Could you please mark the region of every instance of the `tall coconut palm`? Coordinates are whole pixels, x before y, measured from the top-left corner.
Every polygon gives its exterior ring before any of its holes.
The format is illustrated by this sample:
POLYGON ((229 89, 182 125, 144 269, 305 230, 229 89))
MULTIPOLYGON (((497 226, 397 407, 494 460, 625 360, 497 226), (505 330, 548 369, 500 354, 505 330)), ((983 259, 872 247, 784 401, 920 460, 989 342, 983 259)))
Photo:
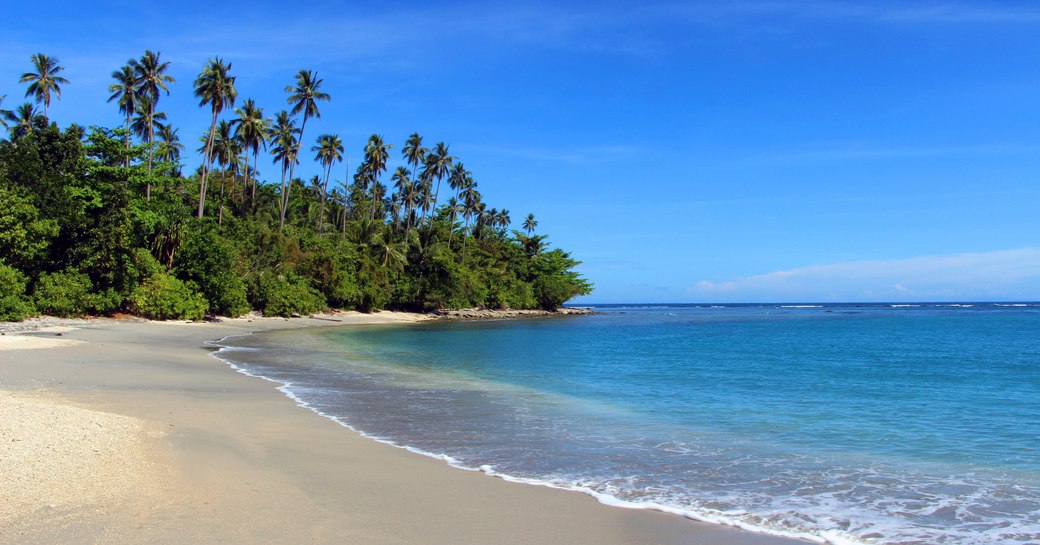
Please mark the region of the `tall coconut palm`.
MULTIPOLYGON (((301 144, 307 120, 311 117, 320 118, 320 113, 317 102, 321 101, 330 102, 330 96, 320 90, 323 80, 317 77, 317 73, 309 70, 301 70, 297 73, 295 84, 286 87, 285 92, 289 94, 287 101, 291 108, 292 115, 302 115, 302 120, 299 132, 299 139, 297 143, 297 148, 301 144)), ((289 166, 289 178, 292 179, 295 164, 289 166)))
POLYGON ((52 94, 59 99, 61 94, 61 85, 66 85, 70 83, 67 79, 59 75, 65 68, 59 64, 58 58, 41 53, 37 53, 29 57, 34 66, 35 72, 24 72, 20 78, 20 83, 30 83, 24 96, 28 98, 31 94, 37 104, 42 103, 44 108, 43 117, 47 118, 47 112, 51 99, 52 94))
POLYGON ((350 157, 348 152, 344 161, 345 165, 345 176, 342 184, 343 186, 343 200, 341 214, 342 214, 341 221, 341 234, 345 234, 346 230, 347 212, 350 199, 349 180, 349 159, 350 157))
POLYGON ((253 165, 255 170, 257 162, 259 150, 261 146, 266 150, 271 129, 269 120, 264 118, 262 108, 258 107, 253 99, 247 99, 241 108, 235 109, 235 113, 238 117, 232 121, 236 136, 241 140, 245 153, 245 166, 246 180, 243 186, 243 215, 245 211, 245 190, 247 185, 251 187, 250 205, 254 206, 256 184, 255 175, 250 184, 249 152, 252 152, 254 158, 253 165))
MULTIPOLYGON (((449 180, 449 187, 455 191, 455 195, 452 199, 458 202, 461 189, 466 185, 467 179, 471 179, 471 173, 465 169, 463 163, 459 162, 453 165, 448 176, 449 180)), ((449 246, 453 237, 454 225, 457 212, 460 207, 453 205, 450 209, 450 222, 451 230, 449 234, 449 246)))
MULTIPOLYGON (((157 106, 160 96, 160 90, 169 94, 168 83, 174 83, 175 79, 166 73, 170 63, 160 61, 160 53, 147 50, 139 60, 131 60, 130 64, 133 69, 135 79, 140 95, 152 99, 148 105, 152 110, 157 106)), ((149 129, 147 136, 147 141, 149 145, 148 175, 151 175, 154 146, 154 130, 149 129)))
POLYGON ((373 183, 373 197, 372 218, 375 218, 378 200, 381 200, 383 195, 379 195, 377 200, 377 194, 375 187, 381 185, 378 181, 381 174, 386 171, 389 157, 389 150, 394 147, 390 144, 385 143, 380 135, 372 134, 369 139, 364 150, 365 156, 365 164, 367 165, 369 176, 373 183))
POLYGON ((476 189, 477 183, 471 179, 467 179, 461 193, 463 210, 463 214, 466 220, 466 225, 463 234, 462 264, 465 265, 466 245, 470 222, 471 219, 482 211, 483 204, 481 200, 480 192, 476 189))
MULTIPOLYGON (((166 121, 166 113, 155 111, 154 100, 150 95, 145 94, 139 97, 137 105, 137 114, 131 121, 130 130, 140 138, 149 142, 149 177, 151 158, 153 154, 153 142, 155 130, 162 127, 162 121, 166 121)), ((146 201, 150 201, 150 179, 146 184, 146 201)))
POLYGON ((15 142, 35 132, 38 127, 45 124, 46 120, 31 103, 26 102, 12 111, 3 111, 4 124, 8 129, 11 141, 15 142))
POLYGON ((194 95, 200 99, 200 106, 211 106, 212 117, 203 166, 198 209, 198 217, 203 218, 208 179, 209 167, 213 159, 213 145, 217 124, 217 117, 226 108, 233 106, 237 98, 237 91, 235 87, 235 77, 230 75, 231 63, 226 64, 218 56, 209 61, 194 83, 194 95))
POLYGON ((298 141, 299 131, 296 127, 294 120, 288 111, 282 110, 276 116, 271 132, 270 139, 273 145, 272 153, 273 161, 281 164, 281 178, 279 206, 280 214, 280 229, 284 228, 284 223, 289 200, 289 194, 292 187, 286 185, 286 177, 292 165, 298 162, 298 141))
MULTIPOLYGON (((129 150, 131 137, 130 122, 132 116, 137 110, 137 104, 140 94, 134 71, 131 65, 127 64, 112 73, 114 83, 110 84, 108 89, 111 94, 107 102, 117 101, 120 113, 125 114, 125 127, 126 131, 125 144, 127 150, 129 150)), ((129 152, 125 159, 125 166, 129 168, 129 152)))
POLYGON ((434 147, 427 155, 426 162, 426 171, 430 179, 436 179, 436 188, 433 195, 433 210, 436 211, 439 195, 439 188, 441 180, 450 172, 453 162, 455 158, 449 154, 448 147, 444 142, 439 142, 434 147))
POLYGON ((178 162, 180 158, 180 153, 184 146, 179 142, 178 129, 173 128, 168 124, 164 124, 159 129, 158 135, 159 141, 159 159, 170 166, 170 170, 168 174, 174 176, 178 176, 179 167, 178 162))
POLYGON ((394 184, 395 193, 403 211, 403 215, 406 219, 405 228, 405 239, 407 240, 409 228, 407 221, 410 215, 411 205, 412 204, 410 198, 413 191, 412 186, 413 185, 409 177, 409 173, 407 168, 399 165, 390 179, 394 184))
POLYGON ((317 221, 319 233, 323 232, 324 224, 324 212, 325 202, 327 198, 327 188, 333 164, 337 161, 342 160, 344 148, 342 141, 338 135, 330 134, 322 134, 317 140, 317 144, 310 149, 316 152, 315 160, 322 164, 324 172, 324 178, 320 192, 320 204, 318 220, 317 221))
POLYGON ((529 213, 525 219, 523 224, 523 228, 529 235, 533 233, 538 224, 533 213, 529 213))
POLYGON ((426 155, 428 150, 422 146, 422 137, 417 133, 413 133, 407 140, 402 150, 402 154, 405 160, 411 167, 410 179, 414 182, 417 168, 421 164, 425 164, 426 155))
POLYGON ((235 135, 230 122, 221 120, 218 124, 212 144, 212 153, 221 169, 220 176, 221 195, 218 211, 218 225, 222 223, 222 213, 227 185, 227 177, 230 170, 233 187, 237 169, 239 165, 239 159, 242 149, 239 139, 235 135))

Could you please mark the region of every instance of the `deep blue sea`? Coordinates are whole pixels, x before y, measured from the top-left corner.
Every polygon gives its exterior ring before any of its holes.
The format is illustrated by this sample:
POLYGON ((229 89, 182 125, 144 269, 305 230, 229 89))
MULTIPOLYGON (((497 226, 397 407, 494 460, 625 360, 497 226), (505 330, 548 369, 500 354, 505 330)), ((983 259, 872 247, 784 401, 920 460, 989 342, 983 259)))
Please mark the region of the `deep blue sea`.
POLYGON ((598 315, 484 322, 436 322, 397 326, 367 326, 272 332, 225 340, 219 356, 243 371, 282 383, 282 390, 306 406, 377 439, 503 478, 586 491, 606 503, 658 509, 759 531, 832 543, 947 544, 1040 543, 1040 303, 966 304, 598 306, 598 315))

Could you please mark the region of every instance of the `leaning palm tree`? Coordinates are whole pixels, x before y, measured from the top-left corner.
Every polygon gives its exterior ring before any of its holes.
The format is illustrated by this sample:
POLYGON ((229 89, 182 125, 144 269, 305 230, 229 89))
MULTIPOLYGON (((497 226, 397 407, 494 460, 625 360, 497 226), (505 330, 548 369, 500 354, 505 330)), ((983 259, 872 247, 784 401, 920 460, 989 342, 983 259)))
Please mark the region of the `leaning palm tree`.
POLYGON ((324 177, 320 189, 320 208, 317 223, 319 233, 323 232, 324 224, 324 214, 325 202, 327 198, 327 189, 332 167, 335 162, 341 160, 343 156, 344 147, 339 136, 331 134, 323 134, 317 139, 317 144, 310 149, 316 152, 315 160, 322 164, 324 172, 324 177))
POLYGON ((31 103, 25 102, 13 111, 3 111, 2 115, 4 120, 4 125, 8 129, 11 141, 15 142, 35 132, 37 127, 44 124, 46 120, 31 103))
POLYGON ((537 227, 538 223, 533 213, 529 213, 525 219, 523 224, 523 228, 529 235, 533 233, 534 229, 537 227))
POLYGON ((172 128, 169 124, 164 124, 159 129, 158 135, 159 141, 159 159, 170 166, 169 174, 174 176, 178 175, 179 166, 177 164, 180 158, 180 153, 184 146, 179 142, 178 129, 172 128))
MULTIPOLYGON (((296 84, 285 87, 285 91, 289 94, 287 101, 292 107, 291 111, 292 115, 303 114, 297 144, 298 148, 302 141, 307 120, 311 117, 320 118, 320 112, 317 105, 317 101, 330 101, 330 96, 319 89, 324 80, 317 78, 317 72, 306 70, 300 70, 296 76, 296 84)), ((295 164, 289 166, 289 179, 292 180, 295 164)), ((297 156, 299 151, 297 148, 297 156)))
MULTIPOLYGON (((137 104, 137 114, 131 121, 130 130, 140 138, 149 142, 149 177, 150 175, 151 158, 153 154, 154 146, 153 142, 155 130, 163 126, 162 121, 166 121, 166 114, 162 112, 156 112, 152 96, 145 94, 140 97, 137 104)), ((146 184, 146 201, 150 201, 150 180, 146 184)))
MULTIPOLYGON (((131 118, 136 111, 140 94, 133 68, 130 63, 111 73, 114 83, 110 84, 108 89, 111 94, 107 102, 117 101, 120 113, 125 115, 125 126, 126 131, 125 146, 129 151, 131 135, 130 124, 131 118)), ((129 152, 125 159, 125 166, 129 168, 129 152)))
MULTIPOLYGON (((160 54, 146 50, 139 60, 131 60, 129 64, 133 70, 138 90, 141 96, 150 98, 149 108, 154 111, 160 97, 160 90, 164 91, 169 95, 168 83, 174 83, 175 79, 166 73, 170 63, 160 61, 160 54)), ((154 130, 150 129, 147 134, 147 141, 149 145, 148 173, 150 177, 154 150, 154 130)))
POLYGON ((243 211, 245 211, 245 201, 244 197, 246 186, 251 184, 251 190, 250 205, 254 205, 256 184, 255 175, 250 183, 249 154, 250 150, 254 156, 253 167, 256 168, 259 150, 261 146, 266 150, 270 129, 270 121, 263 117, 263 110, 257 106, 253 99, 247 99, 241 108, 236 109, 235 114, 239 117, 231 122, 235 128, 235 132, 241 141, 246 152, 245 161, 246 182, 243 186, 243 211))
POLYGON ((283 110, 276 115, 270 138, 273 145, 272 154, 273 161, 281 164, 281 181, 279 197, 280 229, 284 228, 284 224, 291 186, 286 186, 286 177, 292 165, 298 161, 297 151, 299 130, 295 127, 294 120, 287 111, 283 110))
POLYGON ((60 99, 61 91, 61 85, 70 83, 66 78, 56 75, 64 71, 64 67, 58 64, 58 59, 42 53, 36 53, 30 57, 36 71, 23 73, 20 79, 20 83, 29 83, 25 97, 32 95, 37 104, 42 103, 44 108, 43 117, 47 119, 47 111, 53 93, 56 98, 60 99))
POLYGON ((234 86, 236 78, 230 75, 231 63, 226 64, 219 57, 209 60, 206 66, 194 82, 195 96, 200 99, 200 106, 210 105, 212 113, 212 118, 203 165, 198 210, 198 217, 202 219, 204 212, 209 167, 213 159, 213 145, 218 115, 227 107, 233 106, 237 97, 237 91, 234 86))

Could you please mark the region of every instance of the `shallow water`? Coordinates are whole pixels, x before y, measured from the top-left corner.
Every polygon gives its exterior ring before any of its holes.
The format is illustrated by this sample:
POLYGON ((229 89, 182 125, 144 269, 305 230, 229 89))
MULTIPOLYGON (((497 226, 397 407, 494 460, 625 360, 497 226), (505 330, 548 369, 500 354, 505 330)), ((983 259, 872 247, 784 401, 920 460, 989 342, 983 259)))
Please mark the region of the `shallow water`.
POLYGON ((272 332, 229 340, 219 355, 245 371, 286 384, 282 389, 315 410, 374 437, 446 459, 455 464, 521 480, 584 490, 609 503, 637 504, 760 531, 839 543, 963 544, 1040 542, 1040 306, 970 305, 821 305, 600 307, 596 316, 488 322, 452 322, 272 332))

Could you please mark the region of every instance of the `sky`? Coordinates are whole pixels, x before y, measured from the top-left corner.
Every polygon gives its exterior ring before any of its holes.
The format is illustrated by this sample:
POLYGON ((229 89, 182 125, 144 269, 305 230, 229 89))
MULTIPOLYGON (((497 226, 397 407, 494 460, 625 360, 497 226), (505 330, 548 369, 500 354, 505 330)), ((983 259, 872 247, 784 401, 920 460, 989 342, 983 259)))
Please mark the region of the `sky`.
MULTIPOLYGON (((70 81, 48 113, 59 124, 118 126, 123 122, 115 104, 106 102, 112 72, 147 49, 160 52, 177 81, 159 103, 190 148, 209 123, 209 111, 198 107, 191 84, 207 60, 216 55, 232 63, 240 100, 253 97, 269 117, 287 106, 285 89, 299 69, 316 70, 332 100, 321 104, 321 118, 307 122, 307 145, 321 133, 339 133, 354 161, 373 132, 394 144, 392 173, 407 135, 418 131, 428 146, 443 140, 472 173, 489 207, 508 209, 517 228, 530 211, 550 243, 583 262, 578 270, 595 284, 595 291, 574 303, 973 301, 1040 300, 1040 5, 1034 2, 931 1, 533 2, 310 2, 293 5, 273 1, 148 3, 53 0, 42 18, 33 2, 8 3, 0 20, 0 93, 8 110, 20 104, 26 87, 17 81, 36 51, 58 57, 70 81)), ((281 172, 261 156, 260 177, 276 184, 281 172)), ((304 179, 319 172, 318 164, 305 161, 296 171, 304 179)), ((187 152, 191 168, 201 160, 187 152)))

